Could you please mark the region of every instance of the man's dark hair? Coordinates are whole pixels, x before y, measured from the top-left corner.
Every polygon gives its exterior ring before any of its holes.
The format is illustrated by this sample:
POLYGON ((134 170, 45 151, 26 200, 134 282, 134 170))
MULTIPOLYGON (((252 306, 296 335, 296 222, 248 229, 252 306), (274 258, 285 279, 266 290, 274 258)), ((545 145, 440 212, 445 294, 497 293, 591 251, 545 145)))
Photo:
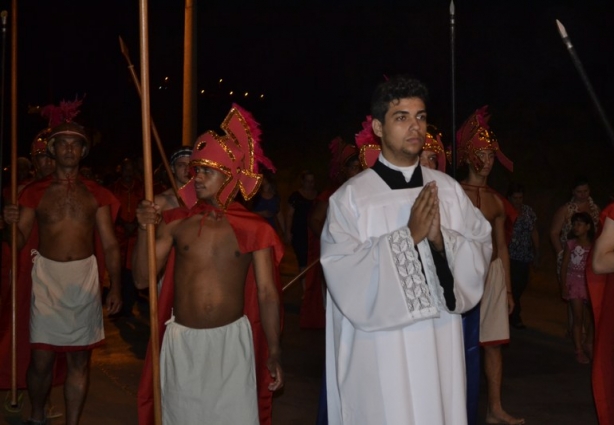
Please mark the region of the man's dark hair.
POLYGON ((572 186, 572 191, 579 187, 580 186, 589 185, 590 187, 588 179, 584 176, 580 175, 575 177, 572 186))
POLYGON ((507 196, 510 197, 516 193, 520 193, 524 194, 525 189, 523 184, 516 182, 511 182, 508 187, 507 196))
POLYGON ((399 75, 393 77, 386 81, 379 84, 376 88, 373 95, 371 103, 371 114, 373 119, 376 119, 383 123, 390 104, 392 102, 407 98, 419 98, 426 104, 428 101, 428 91, 425 85, 418 80, 406 75, 399 75))

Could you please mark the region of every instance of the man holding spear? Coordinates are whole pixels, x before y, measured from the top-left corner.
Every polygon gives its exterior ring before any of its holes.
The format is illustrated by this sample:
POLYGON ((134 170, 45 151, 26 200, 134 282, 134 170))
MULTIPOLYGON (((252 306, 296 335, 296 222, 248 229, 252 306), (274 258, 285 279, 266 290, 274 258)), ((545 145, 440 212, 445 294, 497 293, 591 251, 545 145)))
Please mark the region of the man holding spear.
MULTIPOLYGON (((160 215, 160 206, 145 200, 138 207, 139 234, 133 261, 133 271, 137 287, 147 287, 150 277, 147 265, 146 226, 157 224, 155 244, 156 275, 166 263, 165 279, 160 296, 158 321, 164 334, 160 360, 160 376, 162 391, 162 420, 164 424, 212 423, 229 425, 270 423, 270 404, 272 393, 283 385, 283 374, 280 364, 280 290, 274 269, 283 256, 283 246, 272 227, 258 215, 249 212, 233 200, 239 189, 246 200, 256 194, 262 180, 257 163, 272 168, 272 164, 263 154, 258 142, 259 129, 250 114, 234 105, 222 125, 225 135, 221 136, 209 131, 197 139, 190 162, 194 177, 179 190, 186 206, 167 211, 160 215)), ((152 381, 146 364, 139 392, 139 424, 151 423, 148 396, 152 381)))
POLYGON ((44 405, 50 390, 54 361, 58 352, 65 352, 67 357, 67 376, 64 390, 66 402, 66 425, 77 425, 84 405, 88 385, 91 350, 103 343, 104 335, 97 260, 94 254, 96 247, 94 235, 98 234, 103 250, 111 286, 107 301, 108 314, 116 313, 121 308, 119 249, 113 228, 113 218, 119 206, 112 194, 92 181, 79 179, 79 162, 89 152, 90 144, 83 127, 71 121, 73 114, 51 129, 47 150, 56 161, 56 170, 49 176, 26 187, 20 195, 19 205, 7 205, 4 209, 5 222, 17 224, 16 241, 18 248, 23 248, 36 224, 38 231, 38 242, 33 261, 31 318, 30 325, 31 359, 27 375, 28 390, 32 407, 29 424, 46 424, 44 405))

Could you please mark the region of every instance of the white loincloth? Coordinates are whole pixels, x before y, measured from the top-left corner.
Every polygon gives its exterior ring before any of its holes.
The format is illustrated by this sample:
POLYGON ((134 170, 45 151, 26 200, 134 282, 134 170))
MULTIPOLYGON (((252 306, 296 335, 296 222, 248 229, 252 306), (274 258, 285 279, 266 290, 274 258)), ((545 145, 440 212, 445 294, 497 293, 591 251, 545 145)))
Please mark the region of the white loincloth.
POLYGON ((509 342, 509 322, 507 298, 507 294, 505 282, 505 273, 502 260, 498 258, 491 262, 487 276, 480 308, 480 343, 483 345, 495 345, 509 342))
POLYGON ((193 424, 232 425, 259 425, 257 398, 255 365, 251 327, 246 315, 236 321, 222 327, 207 329, 192 329, 176 323, 173 317, 168 321, 162 344, 160 363, 160 371, 162 394, 162 413, 164 425, 193 424))
POLYGON ((73 351, 90 349, 102 343, 104 339, 103 319, 97 262, 95 256, 80 260, 68 262, 59 262, 48 259, 33 250, 31 320, 30 318, 30 341, 33 348, 60 351, 73 351))

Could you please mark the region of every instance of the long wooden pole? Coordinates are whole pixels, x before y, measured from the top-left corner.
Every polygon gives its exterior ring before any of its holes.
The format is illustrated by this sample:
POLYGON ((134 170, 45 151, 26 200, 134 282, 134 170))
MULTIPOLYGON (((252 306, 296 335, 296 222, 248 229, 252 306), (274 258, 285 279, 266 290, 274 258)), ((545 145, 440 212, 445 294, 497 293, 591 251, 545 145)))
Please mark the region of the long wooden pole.
POLYGON ((578 72, 585 86, 603 124, 609 139, 614 146, 614 131, 598 98, 594 90, 580 59, 575 50, 567 33, 565 28, 559 20, 556 20, 557 27, 562 40, 565 45, 578 72))
MULTIPOLYGON (((11 204, 17 205, 17 0, 12 0, 11 27, 11 166, 11 204)), ((11 299, 12 305, 11 322, 11 406, 16 407, 18 403, 17 400, 17 345, 16 332, 17 310, 16 312, 17 298, 17 223, 11 224, 11 299)))
MULTIPOLYGON (((164 166, 170 181, 174 194, 177 198, 180 205, 184 206, 183 200, 178 193, 178 188, 175 180, 157 129, 152 118, 150 116, 151 129, 154 139, 156 142, 164 166)), ((119 37, 120 45, 120 49, 128 64, 128 68, 132 77, 133 82, 138 93, 142 100, 142 94, 141 85, 131 60, 128 49, 121 36, 119 37)))
POLYGON ((315 260, 304 269, 282 288, 282 292, 285 291, 292 285, 301 278, 314 266, 318 263, 319 263, 320 259, 318 258, 319 259, 315 260))
POLYGON ((195 86, 196 76, 196 39, 195 35, 196 23, 196 16, 195 12, 196 6, 196 0, 185 0, 184 40, 184 61, 183 84, 183 117, 182 146, 192 146, 196 138, 196 90, 195 86))
MULTIPOLYGON (((154 199, 153 188, 153 180, 151 142, 150 99, 148 29, 148 15, 147 0, 140 0, 140 52, 142 117, 143 145, 145 198, 152 203, 154 199)), ((155 228, 154 224, 147 224, 147 241, 149 284, 151 349, 153 374, 153 386, 154 416, 156 425, 162 425, 161 404, 160 371, 159 357, 160 351, 158 316, 158 298, 156 276, 155 235, 155 228)))
POLYGON ((451 154, 452 168, 451 166, 452 177, 456 177, 457 160, 456 139, 456 95, 455 72, 455 8, 453 0, 450 3, 449 15, 450 19, 450 44, 451 66, 451 125, 452 129, 451 134, 451 154))

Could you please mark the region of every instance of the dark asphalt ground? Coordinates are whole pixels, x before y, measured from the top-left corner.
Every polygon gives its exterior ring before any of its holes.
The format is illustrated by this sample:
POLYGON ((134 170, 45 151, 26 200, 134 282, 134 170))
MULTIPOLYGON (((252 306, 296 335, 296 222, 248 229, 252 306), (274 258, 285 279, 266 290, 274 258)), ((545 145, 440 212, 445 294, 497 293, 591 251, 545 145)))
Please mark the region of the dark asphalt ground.
MULTIPOLYGON (((552 272, 546 271, 533 272, 531 283, 523 298, 523 318, 528 328, 524 330, 512 330, 511 343, 504 350, 504 371, 503 398, 504 406, 511 414, 524 417, 529 425, 597 425, 592 399, 590 381, 590 366, 576 363, 571 342, 566 336, 566 305, 559 299, 552 272)), ((147 312, 143 313, 136 306, 134 317, 106 321, 107 344, 93 354, 91 384, 81 424, 94 425, 132 425, 137 423, 136 394, 149 331, 147 312)), ((286 316, 283 340, 283 357, 287 385, 275 398, 273 424, 278 425, 311 425, 315 423, 318 398, 324 362, 324 330, 303 331, 298 328, 298 314, 300 302, 300 284, 287 290, 284 301, 286 316)), ((0 417, 0 424, 19 424, 29 411, 26 399, 21 412, 12 413, 3 408, 0 417)), ((288 282, 296 271, 292 257, 288 256, 282 265, 284 281, 288 282)), ((54 388, 51 399, 59 410, 64 410, 61 388, 54 388)), ((484 423, 485 405, 485 387, 482 379, 480 407, 480 423, 484 423)), ((62 417, 51 421, 51 425, 65 425, 62 417)), ((140 309, 147 310, 141 302, 140 309)), ((0 396, 4 399, 6 392, 2 392, 0 396)))

